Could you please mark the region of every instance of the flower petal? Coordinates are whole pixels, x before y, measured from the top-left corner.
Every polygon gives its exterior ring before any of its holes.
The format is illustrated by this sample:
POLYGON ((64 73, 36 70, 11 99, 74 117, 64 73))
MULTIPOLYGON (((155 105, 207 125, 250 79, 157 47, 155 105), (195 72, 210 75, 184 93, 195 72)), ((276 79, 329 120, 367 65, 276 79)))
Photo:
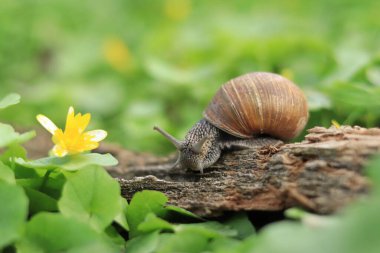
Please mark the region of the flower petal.
POLYGON ((71 114, 69 115, 74 115, 74 110, 73 106, 70 106, 68 111, 68 115, 71 114))
POLYGON ((74 108, 70 107, 67 114, 66 125, 64 131, 56 126, 53 122, 46 117, 42 115, 37 116, 38 121, 50 132, 53 133, 52 140, 55 145, 52 150, 53 155, 61 157, 70 154, 75 154, 87 151, 93 150, 99 146, 99 142, 107 137, 107 132, 103 130, 96 130, 85 132, 84 131, 88 125, 92 115, 88 113, 83 115, 79 113, 75 116, 74 108))
POLYGON ((55 131, 58 129, 56 125, 48 118, 45 116, 41 114, 40 114, 36 116, 37 119, 42 126, 52 134, 54 135, 55 131))
POLYGON ((89 113, 83 115, 79 113, 75 115, 73 107, 70 107, 67 116, 66 124, 65 129, 65 133, 71 136, 76 136, 74 135, 82 134, 90 122, 91 116, 89 113))
POLYGON ((74 118, 75 120, 74 113, 74 108, 71 106, 70 105, 68 112, 66 120, 65 131, 74 126, 74 118))
POLYGON ((99 142, 106 138, 107 134, 107 132, 103 130, 91 130, 93 131, 89 131, 85 133, 85 135, 89 136, 91 141, 98 142, 99 142))
POLYGON ((84 129, 85 130, 89 123, 91 118, 91 115, 88 113, 87 113, 82 116, 81 114, 76 115, 76 118, 77 122, 76 122, 78 129, 80 133, 83 133, 84 129))
POLYGON ((87 142, 83 144, 83 151, 89 151, 95 149, 99 147, 99 143, 97 142, 87 142))
POLYGON ((68 154, 68 151, 67 150, 62 148, 63 147, 59 145, 55 145, 52 150, 53 154, 59 157, 62 157, 68 154))
POLYGON ((53 136, 52 135, 52 140, 54 144, 59 145, 63 147, 65 147, 65 136, 62 130, 58 128, 55 132, 53 136))

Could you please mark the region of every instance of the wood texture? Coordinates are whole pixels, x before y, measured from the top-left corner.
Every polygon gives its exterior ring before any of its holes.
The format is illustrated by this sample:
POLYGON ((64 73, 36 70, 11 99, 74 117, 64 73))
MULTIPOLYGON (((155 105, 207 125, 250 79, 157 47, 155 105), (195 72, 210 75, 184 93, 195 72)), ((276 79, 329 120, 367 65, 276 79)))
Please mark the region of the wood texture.
MULTIPOLYGON (((159 190, 166 193, 170 199, 170 203, 180 206, 204 216, 216 216, 225 211, 238 210, 282 210, 287 207, 298 206, 308 209, 317 213, 330 213, 338 210, 342 207, 356 199, 366 195, 370 190, 370 184, 363 173, 363 168, 371 156, 380 152, 380 128, 367 129, 358 127, 323 128, 319 127, 312 128, 302 143, 293 143, 275 147, 266 147, 256 150, 247 150, 225 153, 213 167, 206 169, 203 175, 190 171, 170 171, 171 164, 175 161, 176 154, 165 157, 158 157, 148 154, 132 152, 112 144, 102 144, 97 152, 112 153, 120 161, 117 167, 109 168, 109 172, 119 180, 124 195, 128 200, 135 192, 145 189, 159 190)), ((25 145, 28 151, 29 158, 34 159, 46 156, 48 151, 51 147, 51 135, 45 131, 40 131, 37 136, 25 145)))
POLYGON ((369 191, 369 182, 363 174, 363 168, 370 156, 380 151, 380 129, 366 129, 358 127, 352 127, 328 128, 316 127, 311 129, 303 142, 284 145, 264 147, 257 150, 244 150, 225 153, 217 163, 202 174, 190 171, 177 171, 169 169, 176 156, 158 158, 145 154, 136 154, 118 149, 111 149, 104 146, 102 151, 111 151, 120 161, 119 166, 110 169, 110 173, 117 177, 122 187, 122 194, 129 200, 135 192, 145 189, 157 190, 165 193, 169 198, 170 203, 184 208, 202 216, 216 216, 226 211, 253 210, 282 210, 289 207, 298 206, 319 213, 329 213, 334 212, 356 199, 366 195, 369 191))
POLYGON ((303 142, 274 146, 268 146, 253 150, 235 151, 223 154, 220 160, 210 168, 206 169, 204 174, 190 171, 174 171, 169 168, 175 159, 175 155, 159 158, 146 154, 137 154, 121 149, 103 146, 99 151, 113 153, 120 161, 120 165, 109 170, 112 175, 118 178, 122 188, 122 194, 129 200, 135 192, 145 189, 157 190, 165 193, 169 198, 170 203, 184 208, 202 216, 216 216, 226 211, 253 210, 282 210, 289 207, 297 206, 322 214, 334 212, 356 199, 367 194, 371 188, 368 180, 363 174, 363 167, 371 156, 380 152, 380 129, 375 128, 371 129, 343 126, 339 128, 332 127, 328 129, 320 127, 311 128, 308 134, 303 142))

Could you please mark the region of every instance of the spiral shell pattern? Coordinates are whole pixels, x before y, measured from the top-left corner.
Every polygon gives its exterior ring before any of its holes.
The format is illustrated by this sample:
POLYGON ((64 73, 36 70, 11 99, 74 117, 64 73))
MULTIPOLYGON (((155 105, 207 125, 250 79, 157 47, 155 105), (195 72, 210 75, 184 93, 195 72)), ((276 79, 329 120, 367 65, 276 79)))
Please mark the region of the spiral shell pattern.
POLYGON ((218 128, 232 135, 242 138, 249 138, 256 135, 263 134, 269 135, 284 140, 288 140, 297 136, 304 128, 307 122, 309 116, 307 102, 306 98, 301 89, 289 80, 277 74, 262 72, 254 72, 240 76, 229 81, 222 86, 217 92, 203 114, 204 118, 209 122, 218 128))

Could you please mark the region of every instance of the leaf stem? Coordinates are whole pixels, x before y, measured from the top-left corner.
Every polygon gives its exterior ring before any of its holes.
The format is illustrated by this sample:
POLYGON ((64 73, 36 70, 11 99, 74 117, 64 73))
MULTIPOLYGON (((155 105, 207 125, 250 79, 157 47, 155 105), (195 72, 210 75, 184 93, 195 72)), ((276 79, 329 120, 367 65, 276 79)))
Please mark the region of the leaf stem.
POLYGON ((45 187, 48 181, 49 177, 49 175, 54 171, 52 170, 47 170, 44 175, 40 188, 40 190, 43 190, 45 187))

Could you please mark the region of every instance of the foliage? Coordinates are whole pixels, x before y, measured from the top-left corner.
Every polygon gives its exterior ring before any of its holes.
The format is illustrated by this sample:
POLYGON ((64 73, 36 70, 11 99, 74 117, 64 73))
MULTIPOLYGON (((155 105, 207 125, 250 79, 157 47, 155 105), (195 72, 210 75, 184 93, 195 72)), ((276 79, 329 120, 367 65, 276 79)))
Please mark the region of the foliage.
MULTIPOLYGON (((378 173, 380 166, 380 156, 369 167, 369 172, 375 184, 374 194, 367 199, 361 201, 350 207, 343 213, 329 217, 310 214, 301 210, 293 209, 287 211, 288 217, 294 219, 279 222, 266 226, 261 232, 255 233, 249 220, 243 215, 233 217, 231 221, 222 223, 208 222, 202 222, 194 224, 171 224, 156 215, 163 216, 162 209, 152 208, 146 208, 152 212, 144 215, 146 219, 135 228, 139 235, 127 242, 127 252, 229 252, 233 253, 252 252, 332 252, 336 253, 343 252, 379 252, 380 244, 377 239, 380 225, 378 217, 378 211, 380 207, 379 195, 380 191, 380 180, 378 173)), ((144 194, 148 201, 147 205, 157 205, 152 197, 159 193, 145 191, 135 195, 129 207, 133 209, 133 205, 142 205, 136 201, 141 199, 144 194)))
MULTIPOLYGON (((24 0, 18 1, 6 0, 0 2, 0 37, 4 38, 0 43, 0 93, 18 92, 23 95, 24 105, 2 113, 1 118, 23 126, 37 126, 34 116, 44 108, 46 115, 60 115, 72 104, 80 110, 94 112, 93 126, 109 130, 109 140, 121 143, 130 149, 160 152, 173 151, 173 147, 151 129, 156 124, 166 129, 178 138, 183 138, 185 133, 201 116, 203 110, 218 87, 231 78, 250 71, 267 71, 280 73, 294 80, 307 93, 311 112, 309 127, 317 125, 329 126, 332 118, 343 124, 356 124, 369 127, 380 124, 379 96, 380 88, 380 61, 379 34, 375 32, 380 25, 378 14, 380 3, 376 0, 357 1, 353 0, 287 1, 271 0, 263 1, 240 0, 234 1, 149 0, 77 1, 72 0, 40 1, 24 0)), ((52 120, 62 126, 63 120, 53 116, 52 120)))
MULTIPOLYGON (((0 138, 2 147, 8 149, 1 155, 0 170, 0 200, 2 204, 0 208, 0 249, 15 250, 19 252, 88 252, 92 250, 99 252, 119 252, 123 245, 118 245, 114 243, 106 230, 112 228, 112 222, 120 223, 123 227, 127 228, 125 219, 119 217, 125 210, 125 200, 121 197, 119 184, 104 171, 99 165, 106 166, 114 165, 118 162, 110 154, 80 154, 63 157, 48 157, 33 161, 26 160, 26 154, 20 144, 28 140, 34 133, 17 134, 8 124, 1 124, 0 138)), ((3 108, 19 102, 19 96, 11 95, 0 101, 3 108)))
MULTIPOLYGON (((279 73, 295 81, 307 93, 311 115, 308 126, 320 125, 329 126, 332 119, 338 124, 358 124, 369 127, 380 125, 380 45, 377 30, 380 25, 378 14, 380 2, 375 0, 361 1, 350 0, 320 1, 259 1, 241 0, 233 1, 149 0, 77 1, 71 0, 41 1, 23 0, 19 1, 5 0, 0 3, 0 95, 0 118, 14 124, 18 130, 38 126, 34 116, 42 111, 60 125, 65 122, 57 116, 64 114, 68 106, 74 104, 80 110, 94 112, 93 127, 108 129, 111 140, 136 150, 163 152, 174 149, 151 128, 158 124, 180 138, 199 119, 204 108, 217 88, 228 79, 250 71, 267 71, 279 73), (20 102, 20 95, 12 92, 20 93, 25 101, 22 105, 9 107, 20 102)), ((109 154, 84 153, 60 157, 47 157, 30 161, 21 144, 34 137, 35 131, 19 133, 10 125, 0 122, 0 250, 7 252, 198 252, 234 253, 255 252, 345 252, 379 252, 380 244, 377 238, 380 232, 378 213, 380 206, 380 158, 376 158, 368 167, 368 174, 373 183, 372 195, 356 203, 339 214, 332 216, 319 216, 296 209, 287 210, 287 220, 271 224, 256 232, 246 213, 237 213, 227 220, 219 221, 204 220, 185 210, 167 204, 167 197, 160 192, 144 191, 136 193, 130 203, 120 197, 120 186, 102 168, 118 162, 109 154)))
MULTIPOLYGON (((122 197, 118 182, 109 175, 102 166, 115 165, 115 160, 111 155, 91 154, 79 154, 63 157, 48 157, 33 161, 28 160, 20 143, 26 139, 15 133, 13 139, 5 144, 5 150, 1 156, 0 169, 0 217, 0 250, 25 253, 36 252, 94 252, 163 253, 182 252, 186 253, 211 252, 219 253, 272 252, 326 252, 343 253, 365 252, 374 253, 380 251, 380 243, 377 239, 380 229, 378 214, 380 207, 380 157, 375 158, 369 165, 367 172, 373 183, 372 195, 352 205, 342 213, 332 216, 320 216, 297 209, 286 210, 287 220, 273 223, 256 232, 246 213, 241 212, 219 221, 205 220, 181 208, 166 204, 168 200, 164 194, 156 191, 144 190, 135 194, 129 203, 122 197)), ((7 133, 0 133, 0 140, 7 133)))

